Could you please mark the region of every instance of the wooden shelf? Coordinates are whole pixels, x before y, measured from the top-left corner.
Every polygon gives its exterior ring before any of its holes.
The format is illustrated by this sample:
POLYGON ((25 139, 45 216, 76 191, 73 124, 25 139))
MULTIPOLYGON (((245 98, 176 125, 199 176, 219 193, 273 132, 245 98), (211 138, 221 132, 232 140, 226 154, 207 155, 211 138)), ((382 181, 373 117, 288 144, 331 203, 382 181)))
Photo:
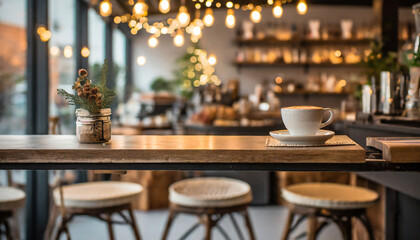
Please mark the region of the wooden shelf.
POLYGON ((251 39, 247 40, 238 38, 234 41, 238 45, 304 45, 308 46, 315 45, 326 45, 330 44, 343 45, 347 45, 351 44, 356 45, 366 45, 368 44, 373 40, 369 39, 330 39, 326 40, 306 39, 299 39, 281 40, 274 38, 255 39, 251 39))
POLYGON ((241 62, 234 62, 233 64, 238 67, 304 67, 306 68, 313 67, 360 67, 360 65, 358 64, 350 64, 344 63, 340 64, 324 63, 319 64, 313 63, 261 63, 241 62))

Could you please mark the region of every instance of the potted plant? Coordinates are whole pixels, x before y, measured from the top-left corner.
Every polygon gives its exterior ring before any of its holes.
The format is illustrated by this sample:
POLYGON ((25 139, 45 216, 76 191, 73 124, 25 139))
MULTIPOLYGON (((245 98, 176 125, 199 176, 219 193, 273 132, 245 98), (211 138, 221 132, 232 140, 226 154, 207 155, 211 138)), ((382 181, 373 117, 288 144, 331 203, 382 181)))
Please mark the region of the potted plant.
POLYGON ((79 107, 76 111, 77 120, 76 121, 76 134, 77 138, 80 143, 101 143, 109 141, 111 138, 111 111, 110 106, 112 101, 115 96, 114 92, 106 86, 107 79, 108 65, 107 60, 104 60, 104 63, 102 67, 101 81, 97 84, 93 84, 91 79, 88 78, 88 72, 84 69, 80 69, 78 72, 78 76, 72 88, 76 91, 76 94, 71 94, 62 89, 58 89, 58 94, 64 97, 70 105, 75 105, 79 107))

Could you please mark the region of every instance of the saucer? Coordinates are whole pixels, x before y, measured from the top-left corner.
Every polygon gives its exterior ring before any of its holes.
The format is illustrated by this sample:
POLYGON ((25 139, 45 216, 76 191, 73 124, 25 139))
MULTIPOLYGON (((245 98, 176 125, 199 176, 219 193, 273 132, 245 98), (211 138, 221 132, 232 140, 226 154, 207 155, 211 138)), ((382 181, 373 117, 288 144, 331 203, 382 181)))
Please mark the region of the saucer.
POLYGON ((316 134, 317 135, 298 136, 294 136, 290 134, 288 130, 277 130, 275 131, 271 131, 269 134, 274 138, 285 144, 292 145, 319 145, 324 144, 327 140, 332 138, 333 137, 335 133, 333 131, 325 130, 318 130, 316 134))

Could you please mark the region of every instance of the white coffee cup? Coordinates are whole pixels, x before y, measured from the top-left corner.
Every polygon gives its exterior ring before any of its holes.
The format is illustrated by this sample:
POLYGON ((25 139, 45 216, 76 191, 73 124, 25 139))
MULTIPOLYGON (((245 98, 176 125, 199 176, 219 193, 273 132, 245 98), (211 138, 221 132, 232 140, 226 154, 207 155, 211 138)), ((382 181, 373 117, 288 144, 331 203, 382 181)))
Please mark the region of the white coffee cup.
POLYGON ((334 117, 334 113, 332 109, 313 106, 294 106, 290 107, 285 107, 281 109, 281 116, 284 124, 292 136, 302 136, 315 135, 319 129, 324 127, 328 125, 332 122, 334 117), (324 112, 329 112, 330 115, 328 119, 325 123, 322 123, 324 112))

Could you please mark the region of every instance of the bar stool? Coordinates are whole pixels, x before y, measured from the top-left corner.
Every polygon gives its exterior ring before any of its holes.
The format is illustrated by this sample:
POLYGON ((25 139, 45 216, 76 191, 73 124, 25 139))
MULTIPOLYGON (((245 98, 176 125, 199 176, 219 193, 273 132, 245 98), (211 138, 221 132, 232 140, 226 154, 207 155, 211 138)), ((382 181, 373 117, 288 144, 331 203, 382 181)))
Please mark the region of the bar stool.
POLYGON ((14 212, 25 204, 26 195, 24 191, 13 187, 4 186, 0 186, 0 227, 3 226, 4 230, 3 231, 0 229, 0 239, 2 234, 4 234, 8 240, 14 239, 12 235, 12 231, 11 231, 9 223, 9 219, 13 217, 14 212))
POLYGON ((197 215, 199 222, 190 228, 180 239, 184 239, 189 235, 202 223, 205 227, 205 239, 210 240, 212 228, 215 226, 226 239, 230 239, 228 235, 218 223, 225 215, 229 216, 240 239, 244 239, 233 214, 240 213, 244 218, 250 239, 254 240, 255 238, 247 208, 252 199, 251 187, 245 182, 233 179, 207 177, 205 178, 195 178, 179 181, 171 185, 169 189, 169 199, 170 203, 168 220, 162 238, 163 240, 167 239, 170 228, 176 216, 181 213, 197 215))
POLYGON ((289 204, 289 212, 285 228, 282 239, 286 240, 294 229, 306 218, 308 219, 308 239, 314 240, 323 228, 332 222, 337 224, 345 240, 352 240, 352 218, 360 220, 367 232, 370 240, 374 240, 374 237, 370 223, 366 215, 366 208, 374 204, 378 199, 378 193, 364 188, 332 183, 303 183, 288 186, 282 189, 282 196, 289 204), (318 224, 316 217, 322 217, 326 220, 318 224), (297 214, 301 216, 294 223, 294 219, 297 214))
POLYGON ((47 239, 51 239, 55 228, 57 232, 55 239, 59 239, 63 232, 67 235, 67 239, 70 239, 68 224, 75 215, 85 215, 95 217, 106 222, 108 227, 109 237, 112 240, 114 239, 112 224, 116 223, 129 224, 132 229, 136 239, 139 240, 140 236, 132 209, 131 204, 140 194, 144 188, 141 185, 133 183, 108 181, 102 181, 98 182, 92 182, 75 184, 64 186, 60 186, 53 191, 54 205, 50 216, 49 225, 53 225, 46 228, 52 230, 46 233, 47 239), (110 218, 115 213, 119 214, 124 221, 114 221, 110 218), (56 220, 61 214, 61 224, 56 224, 56 220), (123 214, 123 210, 128 212, 128 217, 123 214))

